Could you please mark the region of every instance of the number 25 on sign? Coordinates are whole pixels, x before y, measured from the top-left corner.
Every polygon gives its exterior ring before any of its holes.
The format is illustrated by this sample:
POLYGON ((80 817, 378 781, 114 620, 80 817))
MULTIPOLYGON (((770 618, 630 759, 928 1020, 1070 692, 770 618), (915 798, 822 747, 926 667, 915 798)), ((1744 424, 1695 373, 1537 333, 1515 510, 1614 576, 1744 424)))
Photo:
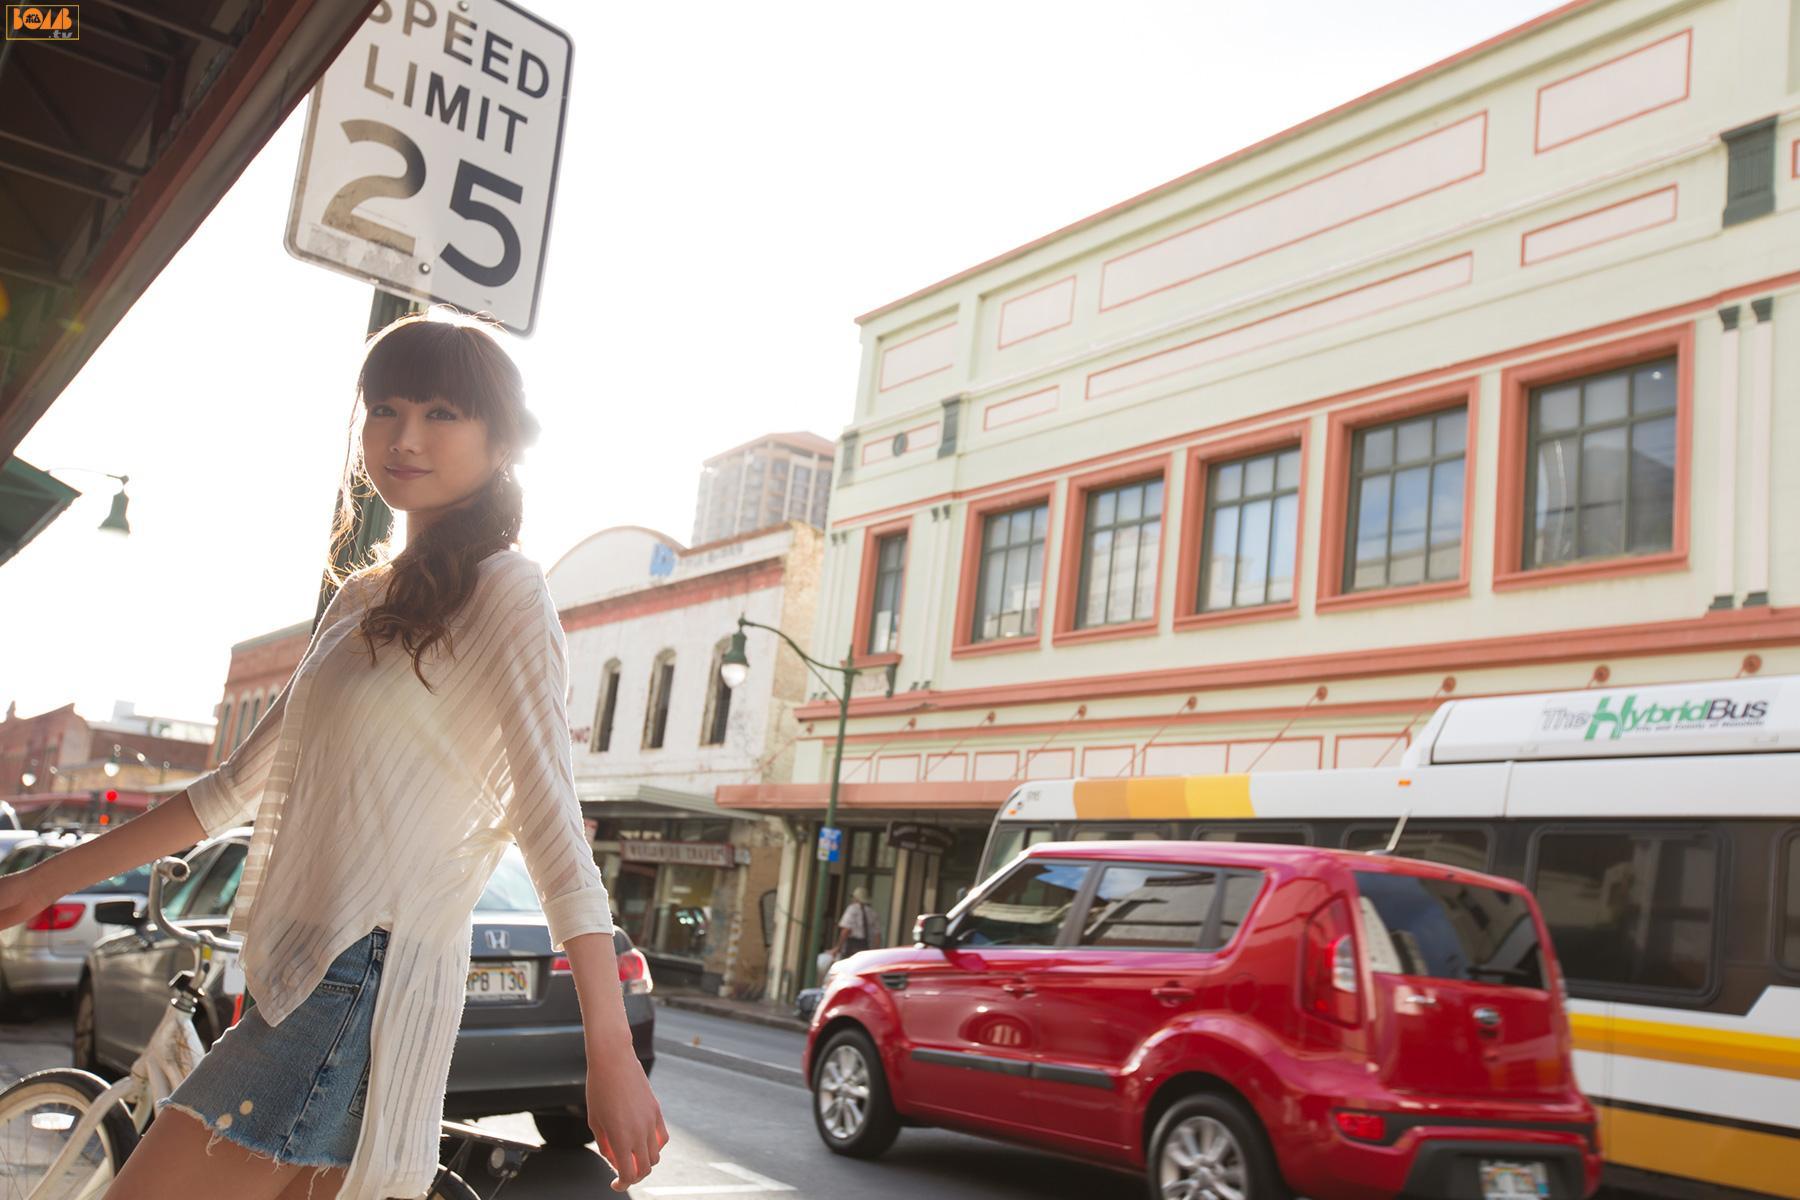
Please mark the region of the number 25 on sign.
POLYGON ((312 98, 285 242, 294 255, 402 294, 490 313, 515 331, 528 332, 534 322, 554 196, 572 53, 568 36, 507 0, 382 0, 326 73, 312 98))

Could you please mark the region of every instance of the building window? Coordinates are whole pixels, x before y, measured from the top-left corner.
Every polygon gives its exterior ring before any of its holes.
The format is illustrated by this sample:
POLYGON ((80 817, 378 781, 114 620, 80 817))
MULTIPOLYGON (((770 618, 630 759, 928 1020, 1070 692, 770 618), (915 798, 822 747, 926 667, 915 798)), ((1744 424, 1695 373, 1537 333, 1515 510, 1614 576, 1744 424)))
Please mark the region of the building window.
POLYGON ((233 714, 233 705, 228 699, 224 705, 217 734, 217 744, 215 750, 215 758, 222 761, 225 756, 227 740, 229 736, 231 719, 233 714))
POLYGON ((664 650, 657 657, 652 669, 645 723, 641 746, 645 749, 660 749, 664 744, 671 697, 675 658, 673 650, 664 650))
POLYGON ((1356 431, 1353 438, 1348 503, 1348 537, 1351 550, 1344 563, 1344 592, 1459 579, 1462 572, 1463 512, 1467 409, 1457 408, 1356 431))
POLYGON ((1531 569, 1592 559, 1664 552, 1672 548, 1676 475, 1676 358, 1669 358, 1536 388, 1531 391, 1527 421, 1527 469, 1523 567, 1531 569))
POLYGON ((1297 446, 1212 465, 1208 468, 1202 563, 1196 606, 1198 611, 1218 611, 1287 602, 1293 600, 1301 449, 1297 446))
POLYGON ((616 712, 621 674, 621 663, 617 658, 608 662, 602 672, 593 731, 589 745, 590 751, 598 753, 609 751, 616 712))
POLYGON ((261 697, 257 697, 251 700, 247 710, 240 704, 238 727, 236 731, 233 743, 233 751, 240 745, 254 727, 261 707, 261 697))
POLYGON ((1776 149, 1775 138, 1777 117, 1770 116, 1756 122, 1721 134, 1728 152, 1726 206, 1722 214, 1722 225, 1727 227, 1773 212, 1775 206, 1776 149))
POLYGON ((905 559, 908 542, 907 534, 903 532, 880 538, 877 543, 874 584, 869 617, 870 623, 866 647, 867 653, 878 654, 897 651, 900 614, 899 610, 903 592, 905 559))
POLYGON ((706 710, 703 719, 702 745, 724 745, 726 738, 733 689, 724 683, 721 670, 721 664, 731 642, 728 636, 715 646, 708 678, 708 696, 706 710))
POLYGON ((1036 637, 1039 631, 1044 553, 1048 519, 1048 503, 987 515, 984 519, 972 641, 980 642, 1019 637, 1036 637))
POLYGON ((1087 493, 1075 627, 1079 629, 1148 620, 1154 617, 1164 488, 1160 477, 1087 493))

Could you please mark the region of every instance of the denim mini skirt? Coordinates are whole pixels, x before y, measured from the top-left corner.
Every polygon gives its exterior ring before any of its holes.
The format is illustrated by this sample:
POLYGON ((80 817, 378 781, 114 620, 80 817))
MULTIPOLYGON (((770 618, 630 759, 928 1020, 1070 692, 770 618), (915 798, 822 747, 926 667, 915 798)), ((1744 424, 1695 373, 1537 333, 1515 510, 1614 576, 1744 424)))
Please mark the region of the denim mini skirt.
POLYGON ((254 1006, 218 1040, 192 1073, 157 1109, 172 1105, 203 1122, 215 1135, 282 1165, 341 1168, 350 1165, 359 1138, 369 1077, 372 1018, 390 931, 379 927, 338 955, 312 993, 275 1028, 268 1025, 254 1006))

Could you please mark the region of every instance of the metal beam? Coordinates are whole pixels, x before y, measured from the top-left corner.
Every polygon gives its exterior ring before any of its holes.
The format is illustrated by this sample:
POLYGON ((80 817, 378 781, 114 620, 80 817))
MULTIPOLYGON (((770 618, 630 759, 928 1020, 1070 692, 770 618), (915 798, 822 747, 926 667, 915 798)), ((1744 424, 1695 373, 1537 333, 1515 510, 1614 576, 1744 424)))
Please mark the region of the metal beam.
POLYGON ((74 45, 55 41, 42 41, 31 43, 35 46, 158 89, 162 88, 162 80, 160 76, 141 69, 124 65, 99 56, 90 50, 82 51, 74 45))
POLYGON ((44 286, 68 291, 74 286, 71 281, 55 276, 10 266, 0 261, 0 275, 10 276, 44 286))
POLYGON ((233 34, 220 32, 210 27, 144 9, 124 0, 89 0, 98 5, 126 14, 194 40, 208 42, 229 49, 235 49, 241 42, 241 38, 233 34))
POLYGON ((150 45, 138 40, 127 32, 104 27, 90 21, 83 26, 82 33, 110 40, 166 62, 172 61, 175 53, 164 47, 150 45))
POLYGON ((89 167, 134 178, 142 178, 146 169, 121 163, 109 161, 52 143, 40 141, 1 127, 0 138, 89 167))
POLYGON ((36 179, 77 192, 111 201, 122 200, 127 194, 117 190, 76 180, 48 171, 0 159, 0 170, 36 179))

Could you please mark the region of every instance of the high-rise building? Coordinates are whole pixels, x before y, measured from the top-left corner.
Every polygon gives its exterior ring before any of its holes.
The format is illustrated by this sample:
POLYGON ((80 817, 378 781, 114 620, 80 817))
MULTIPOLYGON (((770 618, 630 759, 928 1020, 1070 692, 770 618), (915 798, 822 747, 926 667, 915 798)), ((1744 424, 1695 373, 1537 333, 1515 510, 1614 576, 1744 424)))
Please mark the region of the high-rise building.
POLYGON ((771 433, 710 458, 703 465, 698 493, 692 545, 698 546, 796 519, 823 529, 825 523, 835 447, 830 440, 808 432, 771 433))

